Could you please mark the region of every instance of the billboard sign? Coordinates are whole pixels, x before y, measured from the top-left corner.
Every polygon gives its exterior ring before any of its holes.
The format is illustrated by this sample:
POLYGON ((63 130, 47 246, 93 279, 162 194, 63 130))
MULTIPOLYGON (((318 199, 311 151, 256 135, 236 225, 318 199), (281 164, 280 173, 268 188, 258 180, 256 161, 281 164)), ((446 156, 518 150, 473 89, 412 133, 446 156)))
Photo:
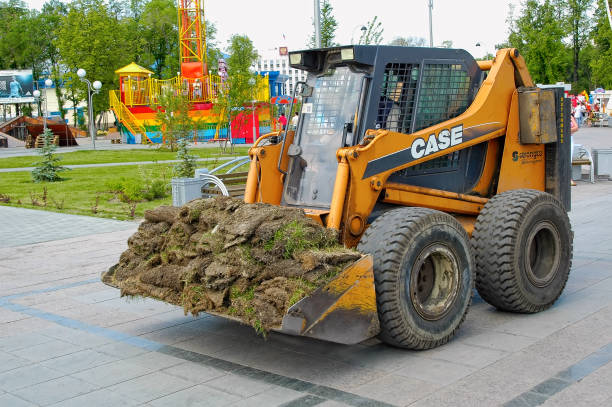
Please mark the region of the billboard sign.
POLYGON ((27 103, 33 103, 34 101, 33 93, 34 89, 32 70, 2 70, 0 73, 0 104, 27 103))

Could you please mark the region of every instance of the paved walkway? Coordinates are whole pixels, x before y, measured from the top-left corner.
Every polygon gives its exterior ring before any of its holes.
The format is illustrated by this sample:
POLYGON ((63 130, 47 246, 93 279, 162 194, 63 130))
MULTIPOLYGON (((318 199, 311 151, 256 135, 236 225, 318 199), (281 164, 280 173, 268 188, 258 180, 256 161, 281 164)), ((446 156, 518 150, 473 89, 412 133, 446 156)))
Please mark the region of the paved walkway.
MULTIPOLYGON (((157 149, 159 144, 148 145, 146 144, 111 144, 111 140, 96 140, 96 150, 113 150, 146 149, 157 149)), ((0 148, 0 158, 23 156, 30 156, 37 155, 37 151, 34 149, 27 149, 24 147, 15 147, 11 148, 0 148)), ((63 153, 77 151, 90 150, 94 149, 90 138, 77 138, 78 146, 68 147, 62 147, 57 150, 58 153, 63 153)), ((208 148, 219 148, 219 144, 215 142, 208 142, 204 143, 189 143, 189 148, 201 149, 208 148)), ((252 144, 236 144, 235 147, 248 147, 252 144)))
MULTIPOLYGON (((521 315, 499 312, 476 297, 461 331, 449 344, 429 351, 415 352, 392 348, 374 339, 352 347, 272 333, 266 340, 256 335, 251 328, 213 316, 185 317, 181 309, 152 300, 119 298, 118 291, 99 283, 99 274, 117 261, 136 225, 114 232, 85 235, 83 228, 94 232, 94 224, 72 227, 75 238, 37 243, 36 233, 46 233, 56 213, 42 219, 31 212, 20 214, 1 212, 2 218, 14 216, 14 229, 32 228, 22 246, 0 249, 0 405, 109 406, 379 406, 612 406, 612 252, 612 216, 612 182, 579 183, 574 192, 571 217, 575 234, 574 264, 566 290, 555 306, 539 315, 521 315)), ((127 223, 108 221, 122 227, 127 223)))
POLYGON ((12 247, 35 243, 60 240, 74 237, 125 230, 134 230, 138 223, 131 221, 122 221, 84 216, 74 215, 4 206, 0 206, 0 248, 12 247))
MULTIPOLYGON (((156 164, 173 163, 177 163, 182 160, 162 160, 160 161, 149 161, 129 162, 109 163, 87 164, 64 165, 64 167, 72 169, 79 168, 108 167, 118 166, 141 165, 156 164)), ((212 158, 199 158, 195 160, 199 162, 218 161, 229 161, 239 157, 216 157, 212 158)), ((0 168, 0 173, 13 172, 31 171, 36 167, 22 167, 18 168, 0 168)))

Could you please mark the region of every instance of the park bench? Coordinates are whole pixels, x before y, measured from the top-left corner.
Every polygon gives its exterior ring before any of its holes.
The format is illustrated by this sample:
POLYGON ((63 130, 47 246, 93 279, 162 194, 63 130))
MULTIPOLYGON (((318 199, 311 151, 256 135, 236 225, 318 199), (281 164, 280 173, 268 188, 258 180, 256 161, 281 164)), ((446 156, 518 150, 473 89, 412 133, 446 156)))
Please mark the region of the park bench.
MULTIPOLYGON (((214 176, 222 182, 228 192, 229 196, 239 198, 244 196, 248 172, 241 172, 239 173, 219 174, 214 176)), ((212 183, 208 183, 203 186, 201 190, 204 197, 209 197, 215 195, 221 195, 222 191, 218 186, 212 183)))
MULTIPOLYGON (((594 169, 593 160, 590 151, 582 145, 578 144, 572 144, 572 163, 571 161, 572 169, 577 166, 576 172, 578 177, 572 176, 573 179, 578 178, 579 180, 582 176, 581 169, 582 165, 587 165, 590 167, 589 172, 589 179, 591 183, 594 183, 594 169)), ((574 174, 574 170, 572 170, 572 174, 574 174)))

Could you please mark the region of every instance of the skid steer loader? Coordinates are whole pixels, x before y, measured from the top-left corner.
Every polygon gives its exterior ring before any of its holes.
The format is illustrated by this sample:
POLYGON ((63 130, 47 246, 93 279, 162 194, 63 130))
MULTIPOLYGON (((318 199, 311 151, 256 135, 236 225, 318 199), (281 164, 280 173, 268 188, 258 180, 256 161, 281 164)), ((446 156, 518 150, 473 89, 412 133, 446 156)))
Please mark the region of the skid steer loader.
POLYGON ((307 71, 308 78, 293 90, 303 99, 297 128, 261 136, 249 152, 251 160, 244 201, 259 202, 303 208, 307 216, 329 228, 337 229, 342 243, 367 254, 326 285, 289 308, 279 331, 349 344, 378 335, 384 342, 400 347, 425 350, 446 343, 465 319, 475 285, 481 298, 501 310, 523 313, 539 312, 551 306, 562 293, 571 267, 573 235, 567 214, 570 208, 570 106, 561 89, 537 89, 532 82, 524 60, 516 49, 500 49, 493 61, 476 61, 464 50, 379 46, 350 46, 290 52, 290 66, 307 71))

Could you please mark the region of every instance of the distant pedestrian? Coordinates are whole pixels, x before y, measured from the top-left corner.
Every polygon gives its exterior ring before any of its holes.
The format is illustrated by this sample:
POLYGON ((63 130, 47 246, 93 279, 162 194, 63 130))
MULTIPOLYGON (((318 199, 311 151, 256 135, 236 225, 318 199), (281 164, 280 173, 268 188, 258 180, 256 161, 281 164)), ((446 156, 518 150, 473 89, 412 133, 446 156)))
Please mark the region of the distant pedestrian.
POLYGON ((281 113, 279 118, 278 120, 281 125, 281 130, 284 130, 287 124, 287 118, 286 118, 284 113, 281 113))
POLYGON ((576 120, 578 127, 582 127, 583 111, 583 105, 578 103, 575 109, 574 117, 576 120))
POLYGON ((296 111, 295 114, 292 118, 290 122, 290 126, 292 129, 296 129, 297 127, 298 122, 299 118, 299 115, 296 111))

